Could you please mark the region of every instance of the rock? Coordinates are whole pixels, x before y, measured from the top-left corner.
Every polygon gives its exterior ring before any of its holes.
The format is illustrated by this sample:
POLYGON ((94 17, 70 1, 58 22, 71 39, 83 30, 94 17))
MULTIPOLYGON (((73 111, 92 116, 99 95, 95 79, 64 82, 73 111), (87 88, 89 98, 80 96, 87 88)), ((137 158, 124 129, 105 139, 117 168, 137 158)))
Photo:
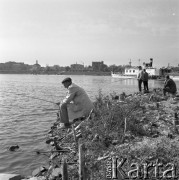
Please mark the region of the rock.
POLYGON ((160 137, 159 136, 159 134, 157 133, 151 136, 154 138, 160 137))
POLYGON ((168 133, 168 136, 167 137, 171 139, 174 139, 175 137, 172 133, 168 133))
POLYGON ((52 170, 52 175, 51 173, 52 177, 59 177, 60 175, 61 173, 62 175, 62 169, 60 168, 56 168, 52 170))
POLYGON ((47 169, 47 168, 40 166, 42 167, 40 167, 36 169, 32 172, 32 176, 42 176, 45 171, 46 173, 47 169))
POLYGON ((175 97, 174 100, 179 100, 179 97, 175 97))
POLYGON ((107 147, 111 146, 109 145, 112 144, 112 140, 111 137, 106 137, 103 142, 106 147, 107 147))
POLYGON ((154 95, 152 94, 149 99, 149 101, 152 101, 154 97, 154 95))
POLYGON ((59 146, 59 145, 55 139, 54 143, 55 149, 58 150, 63 150, 63 148, 59 146))
POLYGON ((42 176, 40 177, 32 177, 29 179, 27 180, 46 180, 46 178, 42 176))
POLYGON ((53 137, 53 134, 51 133, 48 134, 49 137, 53 137))
POLYGON ((153 122, 151 122, 151 126, 154 128, 158 128, 159 126, 157 123, 153 122))
POLYGON ((49 159, 52 160, 56 157, 57 157, 57 154, 52 154, 49 159))
POLYGON ((119 140, 112 140, 112 144, 115 145, 119 144, 119 140))
POLYGON ((57 129, 57 126, 51 126, 51 130, 57 129))
POLYGON ((46 144, 49 144, 54 141, 54 138, 50 138, 46 140, 46 144))
POLYGON ((117 96, 112 97, 113 100, 119 100, 119 96, 115 95, 117 96))
POLYGON ((124 92, 121 94, 120 95, 120 101, 124 101, 126 96, 124 92))
POLYGON ((21 175, 17 174, 0 174, 0 180, 21 180, 22 179, 21 175))
POLYGON ((76 135, 76 138, 82 138, 82 134, 80 133, 76 135))
POLYGON ((51 141, 50 144, 51 146, 55 146, 54 143, 54 141, 51 141))
POLYGON ((19 147, 18 145, 14 145, 9 147, 9 151, 14 151, 20 148, 19 147))
POLYGON ((51 130, 47 132, 49 133, 47 134, 52 134, 54 132, 51 130))
POLYGON ((174 100, 170 103, 172 104, 176 104, 179 103, 175 100, 174 100))
POLYGON ((93 137, 92 142, 100 140, 99 139, 99 135, 97 134, 95 134, 94 139, 93 137))
POLYGON ((148 120, 147 119, 146 117, 142 117, 140 120, 140 122, 144 122, 148 120))

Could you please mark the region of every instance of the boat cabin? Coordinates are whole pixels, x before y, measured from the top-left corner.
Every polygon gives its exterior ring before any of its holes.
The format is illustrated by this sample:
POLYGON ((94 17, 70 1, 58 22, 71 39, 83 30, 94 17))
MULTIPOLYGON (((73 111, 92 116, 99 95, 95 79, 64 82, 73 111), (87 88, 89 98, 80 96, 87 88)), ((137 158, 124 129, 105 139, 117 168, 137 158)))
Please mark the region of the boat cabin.
MULTIPOLYGON (((153 78, 154 76, 154 78, 160 76, 160 70, 156 68, 146 68, 146 72, 150 75, 148 76, 153 78)), ((139 72, 139 68, 137 67, 129 67, 131 68, 126 68, 124 74, 125 75, 129 75, 127 76, 131 75, 135 76, 133 75, 137 76, 139 72)))
POLYGON ((124 74, 125 75, 136 75, 136 77, 139 72, 139 69, 136 67, 129 67, 131 68, 126 68, 124 74))

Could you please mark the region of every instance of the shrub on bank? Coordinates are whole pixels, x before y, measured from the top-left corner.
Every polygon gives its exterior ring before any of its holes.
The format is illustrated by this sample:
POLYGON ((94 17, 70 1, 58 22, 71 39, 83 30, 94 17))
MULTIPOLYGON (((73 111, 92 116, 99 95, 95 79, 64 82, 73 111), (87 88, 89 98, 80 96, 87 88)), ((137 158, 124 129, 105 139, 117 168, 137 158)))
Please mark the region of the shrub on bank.
POLYGON ((125 166, 126 170, 128 170, 132 167, 129 166, 133 161, 139 164, 155 162, 161 163, 164 165, 171 162, 178 166, 179 166, 179 144, 178 140, 171 141, 171 139, 164 137, 151 138, 150 134, 151 132, 150 125, 150 121, 147 120, 143 121, 142 119, 146 110, 143 104, 149 103, 150 96, 146 97, 134 95, 126 98, 124 102, 121 102, 115 99, 116 94, 114 93, 109 96, 105 96, 100 92, 94 104, 95 106, 95 114, 93 118, 83 124, 81 129, 82 137, 79 143, 84 143, 86 146, 86 150, 87 166, 90 172, 91 168, 91 172, 96 180, 105 178, 106 161, 99 161, 97 160, 99 157, 112 156, 122 157, 127 159, 127 163, 125 166))

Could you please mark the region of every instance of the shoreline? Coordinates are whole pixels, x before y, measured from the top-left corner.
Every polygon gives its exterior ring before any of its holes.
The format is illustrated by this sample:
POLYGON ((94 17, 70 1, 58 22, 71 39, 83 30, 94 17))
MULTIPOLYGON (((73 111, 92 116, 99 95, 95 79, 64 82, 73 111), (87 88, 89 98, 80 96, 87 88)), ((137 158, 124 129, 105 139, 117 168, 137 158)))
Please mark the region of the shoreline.
MULTIPOLYGON (((73 125, 77 128, 81 123, 81 127, 76 129, 76 141, 73 135, 73 131, 68 132, 67 130, 61 131, 57 129, 58 123, 54 123, 48 133, 46 143, 51 145, 51 149, 49 152, 49 161, 52 163, 44 167, 39 167, 36 171, 36 175, 29 177, 23 179, 26 180, 44 180, 47 176, 48 173, 49 179, 53 176, 57 179, 57 177, 61 176, 63 164, 62 163, 63 159, 66 159, 72 163, 68 166, 69 176, 73 176, 75 180, 79 179, 78 174, 78 166, 75 165, 79 158, 78 153, 79 153, 76 142, 80 144, 85 144, 85 145, 89 152, 85 152, 86 156, 89 156, 88 153, 92 154, 88 160, 95 160, 100 168, 102 161, 106 161, 106 157, 109 157, 115 154, 118 155, 119 149, 124 149, 131 145, 135 148, 134 144, 139 146, 142 152, 139 154, 146 153, 142 151, 143 147, 148 145, 148 152, 154 145, 155 149, 159 146, 155 143, 165 140, 168 143, 177 143, 179 139, 179 135, 176 123, 177 119, 175 115, 178 114, 179 106, 179 97, 177 97, 175 101, 172 97, 164 98, 162 95, 162 91, 158 88, 146 94, 136 93, 129 95, 113 94, 110 99, 105 99, 108 97, 99 96, 98 100, 95 101, 95 105, 96 109, 91 118, 82 121, 80 120, 73 125), (96 124, 95 128, 91 123, 97 122, 96 120, 108 122, 108 117, 111 111, 117 109, 124 108, 123 111, 130 110, 131 115, 134 111, 135 123, 128 124, 124 132, 119 129, 120 133, 117 135, 108 136, 112 131, 111 129, 102 131, 100 132, 96 124), (112 137, 114 139, 105 139, 112 137), (103 152, 99 149, 103 148, 103 152), (85 129, 89 127, 92 129, 85 129), (92 145, 88 144, 90 141, 92 145), (134 124, 137 123, 137 126, 134 124)), ((42 155, 46 152, 37 152, 37 154, 42 155)), ((95 169, 96 177, 100 175, 95 169)), ((91 174, 91 172, 86 171, 86 174, 91 174)), ((127 119, 130 119, 130 116, 126 115, 127 119)), ((20 177, 16 180, 23 180, 20 177)), ((158 155, 155 159, 160 158, 158 155)), ((123 123, 122 123, 119 127, 123 126, 123 123)), ((118 123, 115 118, 115 123, 118 123)), ((100 129, 103 130, 103 125, 100 129)), ((127 154, 131 155, 129 151, 127 154)))
POLYGON ((84 75, 99 76, 111 76, 111 73, 109 72, 66 72, 56 73, 52 72, 46 73, 40 72, 42 73, 38 73, 22 72, 18 71, 8 72, 9 73, 0 71, 0 74, 16 74, 31 75, 84 75))

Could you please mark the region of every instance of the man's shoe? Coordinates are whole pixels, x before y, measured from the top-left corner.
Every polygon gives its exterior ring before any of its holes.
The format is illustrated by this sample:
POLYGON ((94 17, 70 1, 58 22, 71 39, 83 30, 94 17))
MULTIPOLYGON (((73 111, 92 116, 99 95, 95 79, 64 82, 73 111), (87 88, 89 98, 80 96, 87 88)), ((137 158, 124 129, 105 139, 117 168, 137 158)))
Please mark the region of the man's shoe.
POLYGON ((66 128, 71 128, 71 124, 70 123, 66 123, 64 124, 66 128))
POLYGON ((66 129, 71 128, 71 124, 69 123, 60 123, 60 124, 57 129, 66 129))

